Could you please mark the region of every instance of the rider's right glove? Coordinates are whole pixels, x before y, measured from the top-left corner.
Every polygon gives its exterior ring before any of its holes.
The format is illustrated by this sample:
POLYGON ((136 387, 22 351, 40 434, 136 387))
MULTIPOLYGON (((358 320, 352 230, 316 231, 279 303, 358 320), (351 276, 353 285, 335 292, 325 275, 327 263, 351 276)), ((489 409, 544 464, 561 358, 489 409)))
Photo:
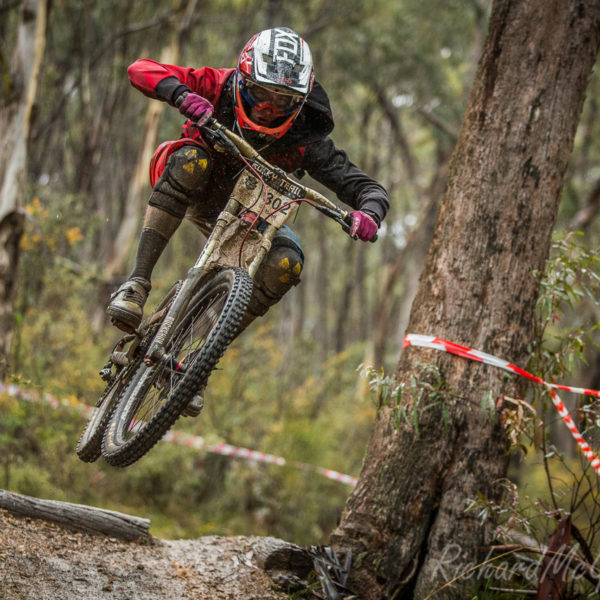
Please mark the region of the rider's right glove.
POLYGON ((179 98, 176 104, 178 106, 179 112, 189 119, 196 122, 199 125, 204 125, 213 113, 214 107, 207 99, 193 92, 184 92, 182 102, 179 98))
POLYGON ((362 211, 353 211, 349 213, 353 220, 353 223, 349 231, 349 235, 354 238, 357 238, 363 241, 369 241, 374 237, 378 230, 378 226, 373 217, 362 211))

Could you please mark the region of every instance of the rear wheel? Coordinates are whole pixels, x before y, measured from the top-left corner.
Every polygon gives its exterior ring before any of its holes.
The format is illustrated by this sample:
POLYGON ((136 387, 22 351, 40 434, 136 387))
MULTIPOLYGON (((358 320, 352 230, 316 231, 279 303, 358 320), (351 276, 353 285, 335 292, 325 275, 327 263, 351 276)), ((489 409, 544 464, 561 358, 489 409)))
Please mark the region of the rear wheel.
POLYGON ((156 364, 149 366, 141 362, 122 395, 106 429, 102 446, 102 454, 109 464, 124 467, 136 461, 149 451, 174 423, 197 392, 206 385, 207 379, 228 346, 234 338, 252 292, 252 280, 244 269, 230 268, 219 272, 196 292, 166 345, 166 357, 156 364))
MULTIPOLYGON (((141 362, 141 356, 137 356, 130 364, 121 367, 114 375, 102 394, 92 412, 77 444, 76 451, 79 458, 85 462, 94 462, 101 454, 102 441, 105 429, 109 421, 117 400, 131 378, 132 374, 135 373, 141 362)), ((110 364, 105 369, 109 368, 110 364)))
POLYGON ((121 381, 122 378, 116 375, 120 380, 108 385, 98 402, 97 406, 92 409, 91 415, 81 435, 76 448, 76 452, 79 458, 85 462, 94 462, 101 455, 101 444, 105 428, 108 423, 113 408, 117 399, 123 388, 121 381))
POLYGON ((103 437, 118 399, 140 366, 145 353, 158 328, 161 318, 170 305, 180 285, 178 281, 166 294, 151 316, 142 323, 139 330, 143 332, 142 338, 132 335, 125 336, 116 345, 107 364, 103 370, 109 371, 118 364, 114 373, 92 412, 77 444, 76 453, 83 462, 93 462, 100 457, 103 437), (118 358, 119 355, 127 359, 118 358), (126 352, 122 351, 129 346, 126 352))

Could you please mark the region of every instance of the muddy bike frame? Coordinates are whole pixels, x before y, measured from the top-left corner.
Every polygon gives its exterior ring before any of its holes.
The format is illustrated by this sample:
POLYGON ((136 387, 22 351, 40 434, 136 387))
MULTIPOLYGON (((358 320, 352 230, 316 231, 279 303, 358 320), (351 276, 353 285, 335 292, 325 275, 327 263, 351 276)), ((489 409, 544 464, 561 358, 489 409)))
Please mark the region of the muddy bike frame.
POLYGON ((206 141, 217 150, 226 152, 242 161, 246 165, 238 179, 226 205, 218 217, 215 225, 194 265, 189 271, 171 304, 144 358, 145 363, 150 366, 169 357, 165 349, 172 332, 204 278, 221 269, 231 267, 242 267, 253 277, 271 247, 272 240, 279 229, 296 214, 300 203, 307 203, 337 222, 348 232, 352 223, 352 216, 315 190, 304 186, 288 176, 285 172, 269 163, 246 141, 214 119, 210 119, 208 123, 200 128, 206 141))

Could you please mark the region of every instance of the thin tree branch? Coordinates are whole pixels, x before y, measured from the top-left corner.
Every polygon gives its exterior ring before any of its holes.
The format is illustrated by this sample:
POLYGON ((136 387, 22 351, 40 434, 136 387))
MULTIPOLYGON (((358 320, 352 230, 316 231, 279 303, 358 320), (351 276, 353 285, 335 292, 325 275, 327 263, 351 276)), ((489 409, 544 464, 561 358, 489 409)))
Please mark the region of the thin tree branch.
POLYGON ((319 20, 306 27, 301 33, 301 36, 306 39, 319 32, 330 27, 334 23, 337 21, 343 21, 355 15, 359 9, 363 6, 363 2, 359 1, 349 6, 345 5, 343 10, 340 10, 340 6, 336 5, 333 11, 323 15, 319 20))
POLYGON ((403 129, 402 124, 398 116, 398 112, 393 105, 382 87, 376 83, 371 83, 376 94, 379 104, 390 124, 394 137, 404 161, 409 179, 414 186, 416 175, 416 167, 415 160, 410 150, 409 144, 403 129))
POLYGON ((437 128, 443 133, 449 137, 453 144, 458 140, 458 131, 453 127, 434 114, 434 113, 422 107, 417 107, 416 112, 426 120, 437 128))
POLYGON ((104 53, 114 45, 115 41, 123 37, 152 29, 165 24, 175 15, 181 12, 187 4, 188 0, 182 0, 177 7, 164 11, 155 18, 145 22, 132 25, 114 33, 110 36, 103 46, 100 47, 90 60, 90 67, 93 67, 100 59, 104 53))

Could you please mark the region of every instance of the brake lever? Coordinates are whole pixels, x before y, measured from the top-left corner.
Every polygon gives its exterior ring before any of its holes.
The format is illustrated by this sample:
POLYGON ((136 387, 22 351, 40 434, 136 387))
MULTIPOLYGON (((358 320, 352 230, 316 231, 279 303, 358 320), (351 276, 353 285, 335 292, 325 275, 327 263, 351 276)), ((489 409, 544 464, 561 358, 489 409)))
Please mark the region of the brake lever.
MULTIPOLYGON (((342 228, 345 233, 349 234, 351 228, 353 224, 353 219, 349 213, 342 214, 342 212, 331 209, 327 207, 321 206, 316 205, 315 208, 324 214, 337 222, 342 228)), ((371 243, 375 242, 378 238, 377 233, 374 237, 369 240, 371 243)), ((356 235, 351 237, 356 240, 359 239, 356 235)))
POLYGON ((191 124, 201 131, 205 140, 213 145, 217 151, 225 151, 229 152, 235 156, 239 156, 242 154, 240 150, 227 136, 221 129, 214 129, 213 126, 217 122, 214 117, 210 117, 203 126, 196 123, 191 124))

